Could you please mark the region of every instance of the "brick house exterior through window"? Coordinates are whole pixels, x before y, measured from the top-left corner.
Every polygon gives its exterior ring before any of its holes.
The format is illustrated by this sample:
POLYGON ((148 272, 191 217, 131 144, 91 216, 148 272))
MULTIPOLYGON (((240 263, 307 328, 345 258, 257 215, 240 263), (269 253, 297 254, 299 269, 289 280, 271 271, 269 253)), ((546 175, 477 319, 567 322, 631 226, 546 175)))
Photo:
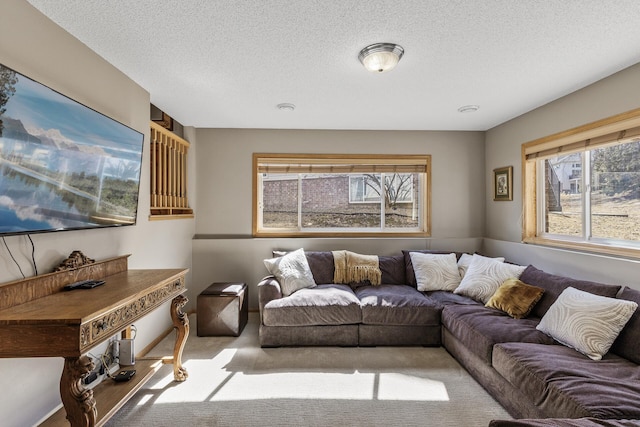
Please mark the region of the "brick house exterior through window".
POLYGON ((254 220, 254 235, 259 236, 285 235, 289 236, 327 234, 348 235, 405 235, 409 234, 428 235, 428 208, 430 156, 375 156, 254 154, 255 187, 254 220))

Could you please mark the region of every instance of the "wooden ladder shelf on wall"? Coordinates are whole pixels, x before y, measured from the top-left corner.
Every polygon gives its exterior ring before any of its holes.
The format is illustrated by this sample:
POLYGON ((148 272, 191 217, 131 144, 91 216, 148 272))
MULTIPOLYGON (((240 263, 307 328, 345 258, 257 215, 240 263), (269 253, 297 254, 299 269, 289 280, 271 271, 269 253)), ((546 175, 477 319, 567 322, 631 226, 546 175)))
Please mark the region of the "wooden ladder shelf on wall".
POLYGON ((175 381, 184 381, 188 375, 181 362, 182 353, 189 331, 189 321, 182 309, 188 300, 184 297, 186 269, 128 270, 127 255, 65 270, 0 285, 0 357, 9 358, 38 357, 63 357, 65 361, 60 383, 60 394, 64 407, 41 425, 48 426, 101 426, 155 373, 162 363, 173 363, 175 381), (133 323, 170 300, 171 306, 170 313, 174 327, 177 331, 173 358, 137 361, 135 365, 136 374, 130 381, 118 383, 106 379, 93 389, 85 389, 81 380, 93 370, 93 362, 86 355, 91 349, 125 330, 133 323), (64 291, 64 285, 87 279, 104 280, 105 284, 96 288, 64 291))

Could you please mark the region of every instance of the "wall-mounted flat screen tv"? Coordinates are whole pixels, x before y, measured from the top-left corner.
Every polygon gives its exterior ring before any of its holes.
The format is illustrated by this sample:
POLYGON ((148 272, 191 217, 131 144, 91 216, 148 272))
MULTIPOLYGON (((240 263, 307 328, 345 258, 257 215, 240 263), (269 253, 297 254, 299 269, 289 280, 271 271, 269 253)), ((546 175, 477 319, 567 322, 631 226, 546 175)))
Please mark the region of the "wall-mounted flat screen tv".
POLYGON ((0 235, 9 235, 115 226, 132 225, 136 223, 143 142, 143 134, 63 95, 11 69, 0 64, 0 235))

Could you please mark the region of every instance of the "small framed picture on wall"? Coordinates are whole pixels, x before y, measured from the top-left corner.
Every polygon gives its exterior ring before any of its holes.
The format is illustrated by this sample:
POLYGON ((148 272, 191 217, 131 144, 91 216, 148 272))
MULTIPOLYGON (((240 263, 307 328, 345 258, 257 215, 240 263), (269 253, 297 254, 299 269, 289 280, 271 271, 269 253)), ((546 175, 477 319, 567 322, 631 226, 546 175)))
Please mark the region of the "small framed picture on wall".
POLYGON ((509 201, 513 200, 513 193, 512 189, 513 183, 512 181, 513 167, 511 166, 494 169, 494 201, 509 201))

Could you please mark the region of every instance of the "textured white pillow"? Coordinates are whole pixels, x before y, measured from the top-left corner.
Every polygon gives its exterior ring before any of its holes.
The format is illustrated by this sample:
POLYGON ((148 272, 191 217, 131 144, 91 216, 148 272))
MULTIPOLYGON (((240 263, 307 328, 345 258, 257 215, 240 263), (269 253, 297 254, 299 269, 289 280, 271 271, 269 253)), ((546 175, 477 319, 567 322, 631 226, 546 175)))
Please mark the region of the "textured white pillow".
POLYGON ((491 297, 502 283, 509 278, 514 278, 518 279, 526 267, 512 264, 506 264, 501 261, 474 254, 473 258, 465 275, 460 284, 454 293, 468 296, 475 300, 480 301, 486 304, 491 297))
POLYGON ((455 290, 460 283, 460 276, 458 270, 457 261, 455 253, 447 254, 433 254, 414 252, 410 252, 411 259, 416 279, 418 291, 434 291, 438 290, 451 291, 455 290))
POLYGON ((582 353, 594 360, 600 360, 607 352, 636 309, 638 304, 632 301, 600 296, 576 289, 568 286, 560 295, 545 314, 536 328, 549 335, 557 341, 582 353))
MULTIPOLYGON (((458 261, 458 268, 461 279, 463 279, 473 258, 473 255, 467 253, 463 253, 458 261)), ((504 263, 505 258, 501 257, 497 257, 495 258, 491 258, 499 261, 504 263)), ((477 254, 476 254, 476 256, 482 256, 477 254)))
POLYGON ((316 285, 306 257, 303 249, 298 249, 283 256, 270 259, 265 259, 264 263, 269 272, 276 277, 280 285, 284 296, 288 296, 300 289, 316 287, 316 285))

